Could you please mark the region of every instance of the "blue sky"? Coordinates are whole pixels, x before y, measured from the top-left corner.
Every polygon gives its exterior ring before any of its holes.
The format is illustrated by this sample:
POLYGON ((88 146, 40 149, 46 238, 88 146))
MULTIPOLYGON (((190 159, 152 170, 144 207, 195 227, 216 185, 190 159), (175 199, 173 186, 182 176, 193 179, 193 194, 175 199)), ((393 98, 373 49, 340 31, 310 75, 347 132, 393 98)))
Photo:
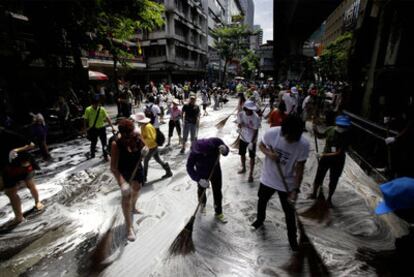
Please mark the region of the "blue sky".
POLYGON ((267 40, 272 40, 273 38, 273 0, 254 0, 255 6, 255 11, 254 24, 257 25, 255 24, 261 25, 262 28, 264 32, 263 41, 264 44, 267 40))

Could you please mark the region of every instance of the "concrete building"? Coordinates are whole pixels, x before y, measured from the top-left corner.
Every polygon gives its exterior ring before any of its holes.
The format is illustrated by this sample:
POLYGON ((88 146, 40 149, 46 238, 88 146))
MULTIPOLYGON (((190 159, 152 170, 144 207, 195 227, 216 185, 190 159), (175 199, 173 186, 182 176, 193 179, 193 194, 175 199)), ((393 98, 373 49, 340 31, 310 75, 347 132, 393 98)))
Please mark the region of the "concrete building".
POLYGON ((206 71, 208 42, 207 41, 207 0, 198 1, 192 0, 162 0, 165 7, 165 20, 166 24, 158 30, 153 31, 149 33, 146 32, 138 35, 147 64, 146 77, 146 81, 150 80, 158 80, 179 81, 204 78, 206 71))
POLYGON ((244 24, 247 25, 252 31, 254 28, 254 10, 255 8, 253 0, 239 0, 244 14, 245 16, 244 20, 244 24))
POLYGON ((328 17, 325 22, 325 31, 322 43, 326 46, 331 42, 333 42, 336 38, 344 33, 344 32, 353 30, 359 16, 364 13, 364 8, 366 5, 366 0, 343 0, 339 5, 328 17))
POLYGON ((250 39, 250 49, 255 50, 259 48, 259 46, 263 44, 263 30, 260 25, 254 25, 253 30, 255 33, 255 35, 251 36, 250 39))
POLYGON ((261 45, 256 49, 256 53, 259 57, 259 69, 260 73, 263 73, 265 78, 272 77, 274 73, 273 52, 273 41, 269 39, 266 43, 261 45))
POLYGON ((214 39, 212 32, 215 28, 221 25, 232 24, 234 17, 244 13, 243 12, 239 0, 208 0, 208 10, 207 14, 208 30, 207 34, 208 38, 208 57, 207 76, 207 80, 211 82, 217 80, 219 80, 222 73, 224 62, 219 56, 214 46, 214 39))

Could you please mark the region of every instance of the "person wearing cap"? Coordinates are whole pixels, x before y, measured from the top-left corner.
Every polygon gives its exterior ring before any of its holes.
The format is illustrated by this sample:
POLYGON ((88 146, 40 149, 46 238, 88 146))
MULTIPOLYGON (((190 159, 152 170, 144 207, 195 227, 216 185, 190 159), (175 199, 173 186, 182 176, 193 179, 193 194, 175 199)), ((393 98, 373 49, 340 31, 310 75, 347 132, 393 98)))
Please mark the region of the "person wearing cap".
POLYGON ((175 98, 172 102, 169 113, 170 113, 169 127, 168 136, 168 142, 166 146, 170 146, 171 139, 173 135, 174 128, 176 129, 179 139, 179 144, 181 144, 181 139, 182 141, 181 134, 181 126, 180 121, 182 117, 182 112, 179 106, 179 100, 175 98))
POLYGON ((189 102, 183 106, 182 113, 183 111, 183 134, 182 147, 180 152, 182 155, 185 151, 185 147, 189 133, 190 133, 191 138, 191 142, 194 142, 197 138, 196 139, 197 133, 197 129, 199 124, 200 114, 200 109, 198 105, 196 103, 196 97, 194 93, 193 92, 190 96, 189 102))
POLYGON ((335 191, 344 167, 346 155, 345 155, 349 145, 349 130, 351 126, 351 121, 348 116, 344 115, 336 116, 335 122, 335 126, 328 127, 323 135, 318 132, 314 124, 314 133, 319 137, 326 137, 325 148, 321 154, 317 154, 319 162, 317 171, 314 182, 313 191, 310 197, 312 198, 316 198, 318 189, 323 183, 323 181, 328 170, 330 171, 329 192, 327 200, 328 204, 332 207, 332 197, 335 191))
POLYGON ((241 164, 242 168, 237 173, 242 174, 246 172, 246 153, 248 149, 250 160, 250 170, 248 180, 248 182, 253 182, 253 175, 255 162, 256 150, 256 142, 258 135, 258 131, 261 122, 260 118, 256 113, 257 108, 254 102, 248 99, 243 106, 243 111, 239 112, 237 118, 238 127, 240 132, 239 154, 241 158, 241 164))
POLYGON ((129 119, 123 119, 119 122, 118 127, 119 133, 116 138, 112 143, 111 148, 111 170, 121 190, 122 200, 121 204, 126 224, 127 234, 128 241, 135 241, 135 234, 132 221, 131 213, 138 213, 136 205, 140 190, 144 180, 144 176, 142 164, 142 158, 148 151, 139 133, 135 131, 135 127, 133 121, 129 119))
POLYGON ((160 124, 159 118, 161 114, 161 110, 158 104, 157 105, 158 100, 155 99, 157 98, 152 95, 148 97, 148 102, 145 107, 144 112, 146 115, 150 120, 150 122, 154 128, 158 129, 160 124))
POLYGON ((191 178, 193 180, 198 183, 198 188, 197 195, 199 200, 202 204, 201 209, 202 213, 205 213, 205 208, 207 200, 206 194, 206 190, 211 183, 213 194, 215 214, 215 218, 225 224, 227 221, 223 214, 222 207, 222 177, 221 168, 219 160, 220 155, 227 156, 229 152, 229 148, 221 139, 214 137, 215 138, 201 139, 196 141, 192 144, 190 153, 186 165, 187 171, 191 178))
POLYGON ((158 145, 156 139, 157 134, 156 130, 150 122, 150 118, 146 117, 144 113, 140 112, 133 116, 133 119, 137 122, 140 127, 141 131, 141 135, 145 143, 149 150, 147 155, 145 156, 144 163, 144 178, 143 182, 145 183, 147 181, 148 165, 151 158, 154 157, 155 161, 161 165, 166 172, 162 177, 164 179, 172 176, 173 174, 168 163, 161 160, 158 149, 158 145))
POLYGON ((296 87, 292 87, 289 93, 284 93, 282 97, 282 99, 284 102, 286 106, 286 113, 289 114, 295 114, 297 113, 298 103, 298 90, 296 87))
POLYGON ((97 141, 99 136, 102 146, 103 156, 106 161, 108 160, 108 155, 106 149, 107 142, 107 138, 105 126, 105 120, 111 127, 114 134, 115 130, 111 120, 105 108, 101 106, 99 99, 99 95, 96 95, 92 101, 92 105, 86 108, 84 114, 84 130, 88 133, 88 137, 91 142, 90 150, 90 154, 89 158, 95 158, 96 147, 97 141))

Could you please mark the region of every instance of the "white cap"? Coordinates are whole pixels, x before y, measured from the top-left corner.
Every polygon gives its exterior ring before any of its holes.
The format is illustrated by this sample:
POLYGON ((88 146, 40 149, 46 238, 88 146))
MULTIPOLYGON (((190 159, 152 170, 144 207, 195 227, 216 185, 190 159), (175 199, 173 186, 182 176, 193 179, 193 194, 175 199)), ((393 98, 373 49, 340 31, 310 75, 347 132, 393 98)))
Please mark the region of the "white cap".
POLYGON ((251 100, 247 100, 244 104, 243 107, 250 110, 254 111, 257 110, 256 104, 252 101, 251 100))
POLYGON ((145 124, 150 122, 151 121, 148 117, 147 118, 143 112, 139 112, 133 115, 131 115, 131 119, 132 117, 136 122, 145 124))

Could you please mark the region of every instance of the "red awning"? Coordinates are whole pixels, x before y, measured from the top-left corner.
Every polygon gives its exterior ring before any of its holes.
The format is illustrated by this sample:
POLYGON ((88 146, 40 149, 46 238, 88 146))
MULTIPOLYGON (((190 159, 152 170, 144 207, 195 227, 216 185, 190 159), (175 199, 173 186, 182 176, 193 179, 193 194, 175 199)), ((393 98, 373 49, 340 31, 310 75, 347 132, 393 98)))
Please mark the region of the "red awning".
POLYGON ((103 80, 108 80, 108 76, 105 74, 100 72, 94 71, 88 71, 89 79, 90 80, 100 80, 105 81, 103 80))

